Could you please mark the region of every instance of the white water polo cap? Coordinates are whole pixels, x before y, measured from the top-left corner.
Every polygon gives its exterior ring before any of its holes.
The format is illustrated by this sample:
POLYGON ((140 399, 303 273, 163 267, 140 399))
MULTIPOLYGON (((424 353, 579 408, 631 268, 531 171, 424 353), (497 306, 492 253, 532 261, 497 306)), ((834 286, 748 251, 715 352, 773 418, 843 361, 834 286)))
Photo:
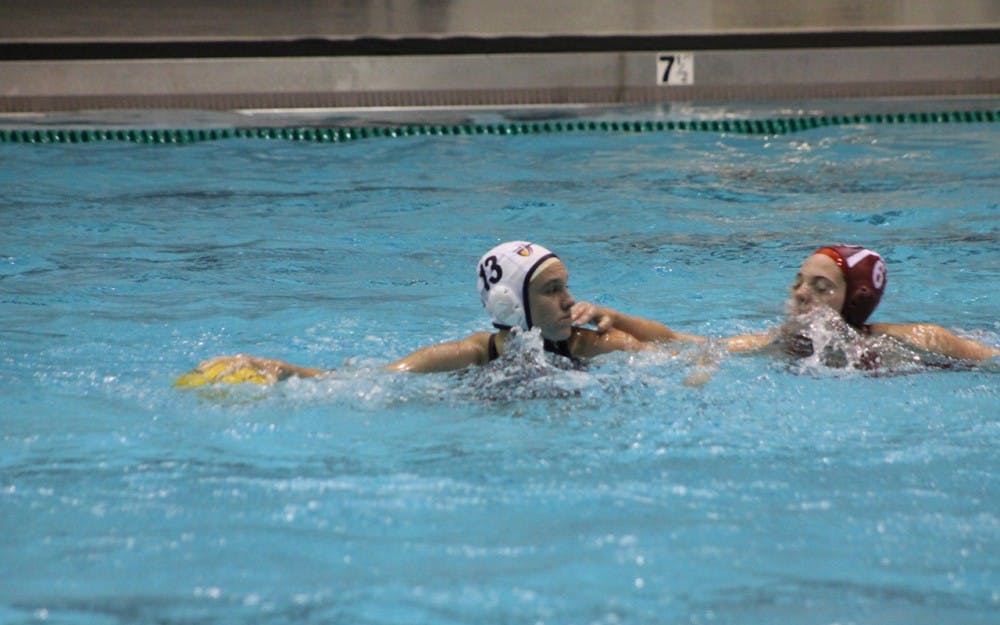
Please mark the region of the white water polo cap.
POLYGON ((528 289, 532 278, 546 261, 557 259, 556 255, 542 246, 524 241, 513 241, 500 244, 487 252, 480 260, 477 267, 478 277, 478 288, 481 300, 496 327, 502 329, 517 327, 529 330, 532 326, 531 314, 528 304, 528 289))

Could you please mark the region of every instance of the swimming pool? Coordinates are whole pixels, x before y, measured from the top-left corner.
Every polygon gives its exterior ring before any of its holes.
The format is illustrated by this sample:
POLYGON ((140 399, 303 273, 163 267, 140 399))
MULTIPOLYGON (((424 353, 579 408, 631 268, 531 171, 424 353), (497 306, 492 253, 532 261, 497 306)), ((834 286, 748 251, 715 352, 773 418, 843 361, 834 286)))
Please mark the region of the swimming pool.
POLYGON ((998 507, 1000 389, 995 362, 971 370, 879 377, 752 356, 723 358, 706 386, 686 387, 691 355, 659 352, 604 357, 582 372, 550 367, 534 380, 515 370, 400 377, 376 369, 418 347, 488 328, 474 289, 478 255, 499 241, 520 238, 542 242, 567 261, 574 295, 662 321, 681 331, 716 336, 766 329, 780 320, 787 287, 802 258, 822 243, 852 240, 886 256, 890 285, 875 320, 935 322, 994 346, 1000 345, 998 209, 1000 133, 996 124, 848 124, 775 136, 724 132, 603 132, 399 137, 337 144, 237 139, 164 146, 125 142, 0 146, 0 374, 3 412, 0 463, 0 620, 15 623, 235 622, 466 623, 991 623, 1000 603, 998 507), (172 380, 204 358, 239 351, 338 369, 329 378, 181 393, 172 380))

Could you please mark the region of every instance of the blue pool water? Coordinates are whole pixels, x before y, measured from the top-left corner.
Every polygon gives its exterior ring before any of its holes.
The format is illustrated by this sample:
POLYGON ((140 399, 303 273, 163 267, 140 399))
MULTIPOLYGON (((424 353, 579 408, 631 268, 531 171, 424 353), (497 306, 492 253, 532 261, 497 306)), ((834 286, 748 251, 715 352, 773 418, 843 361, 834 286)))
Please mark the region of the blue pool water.
POLYGON ((517 368, 419 376, 383 374, 377 367, 424 345, 488 329, 475 292, 474 263, 494 243, 519 237, 545 244, 566 259, 575 296, 660 320, 678 330, 715 337, 769 329, 781 319, 786 290, 801 260, 821 243, 861 242, 886 256, 890 283, 875 321, 931 321, 990 345, 1000 346, 1000 167, 1000 128, 992 124, 847 125, 775 137, 692 132, 413 137, 330 144, 237 139, 176 146, 113 143, 0 147, 0 623, 651 623, 994 624, 1000 603, 1000 370, 994 362, 969 370, 937 370, 887 377, 790 363, 766 356, 723 357, 704 387, 684 386, 698 354, 661 351, 603 357, 581 372, 550 366, 533 378, 517 368), (244 351, 337 370, 324 379, 184 392, 170 387, 175 377, 207 357, 244 351))

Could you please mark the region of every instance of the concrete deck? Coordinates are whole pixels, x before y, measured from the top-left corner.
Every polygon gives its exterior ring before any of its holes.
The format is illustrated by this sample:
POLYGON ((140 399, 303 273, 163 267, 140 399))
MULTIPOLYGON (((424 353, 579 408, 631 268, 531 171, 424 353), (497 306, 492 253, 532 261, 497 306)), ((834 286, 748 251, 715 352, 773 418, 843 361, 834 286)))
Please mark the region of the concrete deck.
POLYGON ((246 0, 235 2, 109 0, 98 4, 60 0, 6 0, 0 22, 0 112, 75 111, 89 109, 237 109, 495 106, 755 101, 871 97, 979 97, 1000 94, 1000 2, 992 0, 858 2, 854 0, 683 0, 669 3, 650 0, 584 2, 509 0, 343 0, 339 2, 246 0))

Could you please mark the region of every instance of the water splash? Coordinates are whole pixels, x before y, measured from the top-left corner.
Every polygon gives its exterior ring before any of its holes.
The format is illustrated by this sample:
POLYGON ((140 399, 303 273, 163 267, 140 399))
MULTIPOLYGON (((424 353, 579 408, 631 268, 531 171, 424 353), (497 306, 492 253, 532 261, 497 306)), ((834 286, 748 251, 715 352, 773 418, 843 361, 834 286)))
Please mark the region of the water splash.
POLYGON ((580 397, 593 383, 594 377, 587 373, 585 365, 562 356, 546 352, 543 338, 538 328, 524 331, 515 328, 504 341, 504 353, 496 360, 483 367, 469 368, 457 374, 464 389, 476 398, 499 401, 526 399, 580 397))
POLYGON ((896 375, 920 372, 929 368, 966 370, 977 367, 975 363, 921 350, 889 335, 867 335, 848 325, 838 313, 825 306, 804 313, 790 314, 780 333, 780 342, 787 354, 797 357, 791 364, 792 371, 802 374, 822 375, 864 372, 870 375, 896 375))

